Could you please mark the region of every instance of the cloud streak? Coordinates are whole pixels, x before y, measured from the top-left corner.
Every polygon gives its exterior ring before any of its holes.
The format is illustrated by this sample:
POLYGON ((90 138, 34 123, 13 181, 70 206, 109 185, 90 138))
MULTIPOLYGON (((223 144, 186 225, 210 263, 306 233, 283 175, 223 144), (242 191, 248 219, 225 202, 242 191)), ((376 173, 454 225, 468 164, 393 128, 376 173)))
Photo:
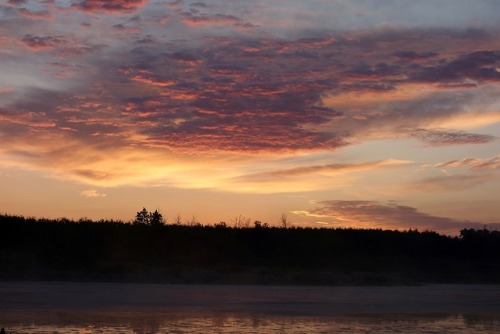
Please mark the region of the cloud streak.
POLYGON ((109 13, 124 12, 132 12, 145 5, 149 0, 82 0, 74 4, 74 7, 87 12, 109 13))
MULTIPOLYGON (((340 227, 369 228, 398 229, 409 229, 430 230, 453 235, 457 235, 461 229, 468 228, 483 228, 484 224, 478 222, 459 220, 443 217, 435 216, 421 212, 417 209, 413 207, 401 205, 396 202, 390 202, 385 204, 375 201, 353 201, 332 200, 328 201, 321 201, 317 203, 317 207, 303 211, 295 211, 294 214, 319 218, 323 219, 328 218, 332 219, 331 226, 340 227)), ((490 224, 490 227, 499 227, 500 223, 490 224)))
POLYGON ((32 34, 27 34, 20 40, 24 45, 29 48, 36 51, 41 50, 48 50, 53 49, 62 45, 67 44, 64 38, 60 36, 40 36, 32 34))
POLYGON ((465 158, 459 161, 457 160, 453 160, 436 164, 435 163, 434 167, 439 168, 446 168, 451 167, 455 168, 464 167, 481 170, 489 170, 500 169, 500 153, 492 157, 483 159, 479 158, 465 158))
POLYGON ((86 189, 80 192, 81 195, 85 197, 92 198, 106 197, 107 195, 103 193, 98 192, 96 189, 90 188, 91 189, 86 189))
POLYGON ((288 178, 301 177, 311 175, 337 175, 358 172, 378 168, 387 168, 410 164, 412 161, 385 160, 387 161, 378 161, 354 164, 334 164, 298 167, 287 169, 264 172, 251 174, 238 177, 236 180, 250 182, 283 182, 288 178))

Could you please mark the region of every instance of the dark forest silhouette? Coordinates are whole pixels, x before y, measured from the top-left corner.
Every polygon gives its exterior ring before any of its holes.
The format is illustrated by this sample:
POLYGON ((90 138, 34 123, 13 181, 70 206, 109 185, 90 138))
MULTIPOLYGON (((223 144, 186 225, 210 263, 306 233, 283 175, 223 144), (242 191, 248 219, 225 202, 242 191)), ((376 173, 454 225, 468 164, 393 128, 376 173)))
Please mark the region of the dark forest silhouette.
POLYGON ((463 229, 457 237, 444 236, 434 232, 413 230, 403 231, 373 229, 327 228, 292 228, 288 226, 272 227, 259 221, 239 227, 231 227, 223 222, 205 227, 199 223, 186 225, 178 223, 166 224, 159 211, 151 213, 145 209, 139 212, 131 224, 113 220, 100 220, 38 219, 7 215, 0 215, 0 265, 0 280, 41 280, 202 283, 261 284, 408 284, 431 283, 500 283, 500 232, 483 229, 463 229))

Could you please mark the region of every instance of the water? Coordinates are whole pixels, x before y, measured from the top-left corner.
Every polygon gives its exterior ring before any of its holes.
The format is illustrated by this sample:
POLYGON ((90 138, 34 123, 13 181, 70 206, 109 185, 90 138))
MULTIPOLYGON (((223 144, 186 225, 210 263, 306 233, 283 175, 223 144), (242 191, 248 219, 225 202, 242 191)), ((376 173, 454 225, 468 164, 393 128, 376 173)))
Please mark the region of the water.
POLYGON ((139 333, 347 333, 477 333, 498 333, 500 329, 500 321, 489 319, 469 318, 461 316, 428 316, 416 318, 408 317, 395 318, 361 317, 348 317, 340 319, 289 317, 256 317, 252 318, 215 316, 205 317, 193 317, 183 318, 163 318, 153 322, 136 319, 131 319, 122 323, 107 324, 92 324, 72 325, 54 324, 50 325, 20 324, 14 325, 8 329, 16 333, 35 333, 39 334, 60 333, 72 334, 139 333))
POLYGON ((15 333, 65 333, 69 334, 120 333, 335 333, 500 333, 500 286, 456 285, 435 285, 412 287, 296 287, 250 286, 154 285, 126 284, 42 283, 0 283, 0 325, 15 333))

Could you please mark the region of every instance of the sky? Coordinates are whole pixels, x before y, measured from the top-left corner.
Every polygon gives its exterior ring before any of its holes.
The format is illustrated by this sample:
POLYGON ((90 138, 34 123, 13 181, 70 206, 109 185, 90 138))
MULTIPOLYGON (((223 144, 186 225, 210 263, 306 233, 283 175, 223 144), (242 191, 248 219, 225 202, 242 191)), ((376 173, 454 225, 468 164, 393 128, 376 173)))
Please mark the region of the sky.
POLYGON ((224 221, 231 225, 240 219, 279 225, 281 215, 286 213, 290 226, 335 227, 430 230, 452 235, 464 228, 500 228, 500 20, 500 2, 495 0, 319 0, 226 0, 0 0, 0 212, 28 216, 131 220, 140 209, 160 210, 170 223, 180 216, 182 220, 211 224, 224 221))

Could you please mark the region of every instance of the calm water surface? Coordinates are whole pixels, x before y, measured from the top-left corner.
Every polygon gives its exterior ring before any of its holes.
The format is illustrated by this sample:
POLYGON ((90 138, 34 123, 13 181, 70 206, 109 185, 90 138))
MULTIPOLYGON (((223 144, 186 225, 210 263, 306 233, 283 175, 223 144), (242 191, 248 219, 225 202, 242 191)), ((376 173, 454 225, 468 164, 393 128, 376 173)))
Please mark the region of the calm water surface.
POLYGON ((500 333, 500 286, 454 285, 435 285, 411 287, 292 287, 246 286, 157 285, 121 284, 48 283, 0 283, 0 325, 14 333, 159 333, 427 333, 500 333))

